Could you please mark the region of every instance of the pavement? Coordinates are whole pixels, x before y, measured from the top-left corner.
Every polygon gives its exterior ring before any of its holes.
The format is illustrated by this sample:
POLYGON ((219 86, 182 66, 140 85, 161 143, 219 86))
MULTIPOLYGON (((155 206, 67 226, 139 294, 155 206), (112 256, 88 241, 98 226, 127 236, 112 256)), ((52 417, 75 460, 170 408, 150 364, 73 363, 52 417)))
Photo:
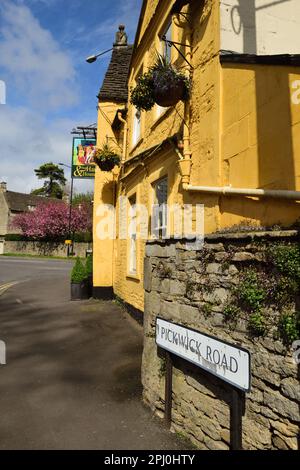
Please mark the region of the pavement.
POLYGON ((140 376, 142 348, 142 330, 116 303, 92 300, 77 302, 69 301, 69 276, 72 261, 5 258, 0 256, 0 286, 8 286, 0 297, 0 340, 5 341, 7 350, 6 365, 0 365, 0 449, 77 449, 130 450, 183 450, 189 448, 188 444, 164 428, 161 421, 154 417, 142 402, 142 390, 140 376))

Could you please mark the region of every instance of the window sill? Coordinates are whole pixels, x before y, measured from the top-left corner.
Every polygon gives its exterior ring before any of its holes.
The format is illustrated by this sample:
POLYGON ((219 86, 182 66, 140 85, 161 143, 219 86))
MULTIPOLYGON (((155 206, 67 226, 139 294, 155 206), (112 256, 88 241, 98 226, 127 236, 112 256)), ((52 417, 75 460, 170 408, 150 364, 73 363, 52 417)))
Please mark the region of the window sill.
POLYGON ((135 145, 134 143, 134 145, 131 149, 129 153, 130 153, 131 156, 133 152, 140 146, 144 139, 143 138, 142 136, 135 145))
POLYGON ((129 279, 134 280, 140 282, 141 279, 140 278, 137 274, 130 274, 130 273, 126 275, 126 278, 129 279))
POLYGON ((165 109, 160 116, 155 119, 150 128, 153 129, 163 121, 171 111, 175 107, 169 107, 165 109))

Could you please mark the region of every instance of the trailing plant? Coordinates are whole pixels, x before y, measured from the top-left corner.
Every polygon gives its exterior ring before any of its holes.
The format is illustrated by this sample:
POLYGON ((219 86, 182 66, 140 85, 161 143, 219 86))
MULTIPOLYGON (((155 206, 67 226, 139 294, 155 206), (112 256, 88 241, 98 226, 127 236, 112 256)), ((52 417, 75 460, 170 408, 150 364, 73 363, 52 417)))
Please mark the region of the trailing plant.
POLYGON ((298 292, 299 288, 299 284, 295 279, 285 276, 280 276, 277 278, 271 278, 271 283, 273 280, 273 284, 274 300, 280 305, 284 305, 284 304, 293 302, 298 292))
POLYGON ((272 246, 267 249, 267 258, 274 266, 280 273, 292 278, 300 283, 300 245, 284 244, 277 244, 272 246))
POLYGON ((290 345, 294 341, 300 338, 300 312, 285 312, 280 316, 278 327, 279 333, 285 344, 290 345))
POLYGON ((205 303, 202 307, 203 314, 205 318, 208 318, 212 313, 212 305, 208 303, 205 303))
POLYGON ((266 333, 267 327, 265 318, 262 312, 258 310, 251 314, 249 318, 249 328, 251 333, 256 336, 262 336, 266 333))
POLYGON ((131 91, 131 95, 130 102, 139 110, 143 110, 147 111, 151 110, 155 103, 166 107, 174 105, 180 100, 188 100, 190 93, 190 81, 184 74, 180 72, 169 62, 167 58, 157 53, 157 61, 147 72, 138 77, 136 85, 131 91))
MULTIPOLYGON (((262 241, 253 241, 250 247, 259 252, 259 257, 253 258, 252 264, 247 263, 247 268, 239 271, 234 277, 234 286, 230 286, 230 301, 226 302, 223 308, 224 320, 230 329, 235 328, 240 317, 247 323, 248 329, 252 336, 262 336, 270 332, 274 338, 280 339, 287 345, 300 338, 300 314, 299 310, 300 292, 300 245, 294 243, 274 242, 270 245, 262 241)), ((214 281, 210 283, 209 275, 202 286, 191 277, 187 279, 185 296, 192 301, 195 293, 200 291, 204 293, 212 293, 217 286, 214 281)), ((197 255, 197 259, 201 261, 201 266, 197 268, 197 273, 203 272, 208 262, 215 263, 215 254, 205 248, 197 255)), ((228 264, 232 263, 232 258, 236 251, 229 246, 221 261, 226 266, 222 270, 228 269, 228 264)), ((211 305, 207 304, 200 308, 205 315, 209 315, 212 309, 211 305)))
POLYGON ((154 85, 153 78, 151 70, 146 73, 138 77, 137 82, 135 88, 131 88, 131 96, 130 100, 133 105, 139 110, 143 110, 147 111, 151 110, 155 103, 154 96, 154 85))
POLYGON ((232 304, 227 304, 224 308, 223 313, 225 317, 225 321, 233 323, 234 322, 236 322, 237 318, 240 316, 241 312, 240 308, 236 305, 232 304))
POLYGON ((102 171, 111 171, 116 165, 119 166, 120 164, 120 156, 110 148, 108 144, 103 144, 102 148, 98 148, 95 153, 94 160, 95 162, 99 167, 102 171))
POLYGON ((75 284, 79 284, 85 280, 87 276, 86 270, 80 258, 78 257, 77 257, 71 273, 71 282, 75 284))
POLYGON ((264 288, 261 284, 257 273, 253 270, 249 270, 244 273, 240 282, 236 289, 236 293, 237 297, 243 306, 249 311, 256 311, 261 308, 266 297, 266 292, 264 288))

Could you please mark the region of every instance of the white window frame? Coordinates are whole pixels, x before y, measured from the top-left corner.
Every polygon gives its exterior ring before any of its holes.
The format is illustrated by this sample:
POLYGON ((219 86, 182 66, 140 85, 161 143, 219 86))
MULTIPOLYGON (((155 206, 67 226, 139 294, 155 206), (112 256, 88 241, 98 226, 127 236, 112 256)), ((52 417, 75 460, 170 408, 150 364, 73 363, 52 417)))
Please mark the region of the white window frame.
POLYGON ((141 111, 136 108, 134 108, 134 113, 133 132, 133 148, 138 143, 141 137, 141 111))
POLYGON ((152 231, 154 238, 159 239, 166 238, 168 233, 168 223, 169 219, 168 214, 168 177, 166 176, 152 183, 153 195, 153 199, 152 222, 152 231), (165 181, 167 187, 166 200, 160 205, 157 196, 157 185, 165 181))
POLYGON ((129 198, 129 223, 128 227, 129 241, 129 260, 128 271, 129 275, 137 276, 137 214, 136 199, 136 195, 134 195, 129 198))

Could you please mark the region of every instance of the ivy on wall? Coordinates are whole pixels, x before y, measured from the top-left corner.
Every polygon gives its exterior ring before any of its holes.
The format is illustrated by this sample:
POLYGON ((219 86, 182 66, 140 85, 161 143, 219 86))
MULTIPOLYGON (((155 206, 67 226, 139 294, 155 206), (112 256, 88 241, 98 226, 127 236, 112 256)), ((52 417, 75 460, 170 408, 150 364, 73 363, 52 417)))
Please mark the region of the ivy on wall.
POLYGON ((231 291, 231 300, 225 305, 223 313, 227 322, 233 327, 241 316, 246 316, 250 333, 254 336, 263 336, 271 329, 277 328, 275 335, 287 345, 300 337, 300 314, 299 309, 300 287, 300 245, 277 243, 270 246, 264 246, 262 263, 249 265, 241 270, 238 275, 238 283, 231 291))

